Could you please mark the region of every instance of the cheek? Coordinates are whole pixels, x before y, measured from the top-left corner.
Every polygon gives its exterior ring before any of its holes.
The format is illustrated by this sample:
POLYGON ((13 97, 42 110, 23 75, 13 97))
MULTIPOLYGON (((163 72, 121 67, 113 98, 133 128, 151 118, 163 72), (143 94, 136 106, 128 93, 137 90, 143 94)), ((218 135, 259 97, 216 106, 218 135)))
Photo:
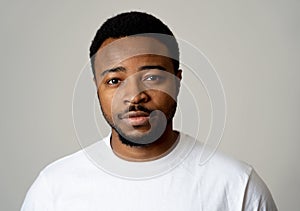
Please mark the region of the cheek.
POLYGON ((159 92, 155 94, 154 94, 152 98, 158 109, 164 112, 164 113, 168 113, 168 111, 172 109, 175 102, 175 101, 172 96, 169 95, 163 92, 159 92))
POLYGON ((104 113, 109 114, 111 113, 111 109, 112 101, 113 98, 109 95, 105 94, 105 91, 104 93, 100 91, 99 90, 98 96, 99 98, 99 102, 101 105, 101 107, 104 113), (100 93, 102 93, 100 95, 99 93, 100 93))
POLYGON ((173 99, 177 99, 178 91, 178 89, 176 83, 173 79, 171 79, 167 81, 168 82, 162 85, 164 86, 159 87, 158 90, 160 90, 161 94, 160 94, 162 98, 166 99, 164 100, 169 100, 169 101, 173 99))

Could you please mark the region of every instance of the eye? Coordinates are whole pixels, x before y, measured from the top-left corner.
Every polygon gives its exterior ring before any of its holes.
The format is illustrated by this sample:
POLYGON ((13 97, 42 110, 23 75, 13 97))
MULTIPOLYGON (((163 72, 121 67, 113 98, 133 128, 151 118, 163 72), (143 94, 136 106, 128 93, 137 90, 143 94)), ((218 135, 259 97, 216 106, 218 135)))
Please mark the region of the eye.
POLYGON ((116 85, 120 83, 121 81, 121 80, 117 78, 113 78, 106 81, 108 82, 105 82, 109 85, 116 85))
POLYGON ((151 75, 146 77, 145 77, 144 81, 159 81, 163 80, 163 77, 158 75, 151 75))

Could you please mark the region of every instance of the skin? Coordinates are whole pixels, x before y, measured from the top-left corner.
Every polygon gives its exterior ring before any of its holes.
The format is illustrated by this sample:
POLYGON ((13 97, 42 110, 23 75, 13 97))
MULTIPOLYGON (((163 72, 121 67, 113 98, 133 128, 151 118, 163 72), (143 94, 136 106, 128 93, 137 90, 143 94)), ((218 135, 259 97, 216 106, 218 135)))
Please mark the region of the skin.
POLYGON ((145 161, 154 160, 163 156, 175 146, 178 134, 173 128, 172 120, 176 109, 176 103, 181 77, 181 69, 174 73, 174 67, 171 59, 167 57, 168 52, 166 46, 157 40, 147 37, 125 37, 127 38, 117 39, 109 38, 102 44, 95 56, 95 80, 97 87, 97 92, 100 105, 105 118, 112 128, 111 146, 115 154, 121 158, 130 161, 145 161), (120 138, 120 135, 130 141, 137 144, 133 146, 123 143, 120 138), (128 46, 135 51, 128 54, 128 46), (151 54, 155 51, 155 55, 151 54))

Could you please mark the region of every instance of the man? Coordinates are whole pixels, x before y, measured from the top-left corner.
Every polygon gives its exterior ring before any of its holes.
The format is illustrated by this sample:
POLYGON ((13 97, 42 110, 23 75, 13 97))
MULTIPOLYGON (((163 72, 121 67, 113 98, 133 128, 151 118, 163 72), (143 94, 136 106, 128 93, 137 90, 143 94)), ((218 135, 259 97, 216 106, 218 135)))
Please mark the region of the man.
POLYGON ((139 12, 128 12, 116 16, 107 20, 98 30, 90 48, 91 63, 99 101, 104 116, 111 128, 111 134, 103 140, 85 149, 57 161, 51 164, 43 170, 27 194, 22 210, 159 210, 180 210, 184 211, 205 210, 277 210, 270 192, 251 166, 217 153, 207 162, 203 165, 198 165, 199 153, 203 146, 198 142, 194 143, 193 138, 174 130, 172 121, 175 114, 182 72, 179 68, 179 54, 178 45, 174 36, 170 29, 159 20, 151 15, 139 12))

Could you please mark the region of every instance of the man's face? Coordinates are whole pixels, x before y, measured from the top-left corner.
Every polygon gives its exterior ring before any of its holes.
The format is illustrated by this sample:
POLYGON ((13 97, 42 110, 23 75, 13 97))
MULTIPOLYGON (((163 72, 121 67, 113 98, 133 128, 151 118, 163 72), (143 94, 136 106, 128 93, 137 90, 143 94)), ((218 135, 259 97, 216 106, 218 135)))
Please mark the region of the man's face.
POLYGON ((161 43, 153 38, 145 37, 130 37, 119 39, 109 39, 105 41, 97 53, 95 59, 95 77, 98 91, 98 96, 102 111, 105 118, 112 128, 120 135, 121 139, 128 141, 134 145, 140 145, 152 143, 162 135, 167 125, 172 124, 172 120, 175 113, 179 82, 181 75, 180 71, 175 75, 172 61, 170 58, 160 55, 167 55, 167 48, 161 43), (154 56, 152 52, 159 54, 154 56))

